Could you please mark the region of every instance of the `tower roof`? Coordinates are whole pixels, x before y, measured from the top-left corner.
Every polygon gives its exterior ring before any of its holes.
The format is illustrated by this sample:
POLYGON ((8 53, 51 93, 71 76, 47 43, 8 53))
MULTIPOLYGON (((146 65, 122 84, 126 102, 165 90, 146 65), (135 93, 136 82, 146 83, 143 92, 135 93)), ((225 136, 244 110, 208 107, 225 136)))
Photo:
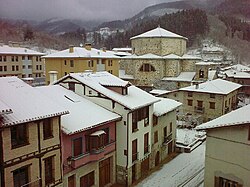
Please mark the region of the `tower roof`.
POLYGON ((159 26, 160 27, 158 27, 154 29, 141 34, 130 38, 131 40, 139 38, 160 38, 158 37, 165 38, 180 38, 185 39, 187 40, 188 38, 182 36, 169 31, 164 29, 159 26))

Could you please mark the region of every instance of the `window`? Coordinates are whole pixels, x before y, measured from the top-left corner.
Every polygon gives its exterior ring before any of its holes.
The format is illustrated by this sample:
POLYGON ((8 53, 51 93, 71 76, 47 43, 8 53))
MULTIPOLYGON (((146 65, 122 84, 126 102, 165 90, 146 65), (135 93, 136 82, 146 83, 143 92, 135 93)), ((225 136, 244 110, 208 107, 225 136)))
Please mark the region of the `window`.
POLYGON ((94 185, 95 183, 95 178, 94 171, 93 171, 89 173, 88 174, 83 176, 83 177, 80 178, 80 186, 83 187, 90 187, 94 185))
POLYGON ((70 60, 70 67, 74 67, 74 60, 70 60))
POLYGON ((25 167, 20 168, 13 171, 13 177, 14 187, 19 187, 24 185, 28 183, 29 183, 29 166, 25 166, 25 167))
POLYGON ((82 137, 80 137, 73 140, 73 148, 72 146, 73 150, 72 153, 74 158, 75 157, 76 157, 82 154, 82 137))
POLYGON ((36 70, 39 70, 39 65, 36 65, 36 70))
POLYGON ((67 65, 67 61, 65 59, 64 61, 64 65, 67 65))
POLYGON ((7 61, 7 57, 5 56, 3 56, 3 61, 6 62, 7 61))
POLYGON ((43 135, 44 139, 48 139, 53 138, 53 125, 52 121, 53 123, 52 119, 45 119, 43 122, 43 135))
POLYGON ((145 133, 147 134, 144 134, 144 154, 148 153, 149 151, 149 140, 148 142, 149 138, 149 133, 145 133))
POLYGON ((67 72, 64 72, 65 77, 67 74, 67 72))
POLYGON ((48 185, 54 182, 54 175, 55 171, 54 166, 55 168, 54 163, 54 156, 50 156, 52 157, 49 157, 45 159, 44 158, 45 170, 45 185, 48 185))
POLYGON ((167 137, 167 127, 164 127, 163 131, 164 135, 164 137, 167 137))
POLYGON ((144 72, 148 72, 155 71, 155 68, 150 64, 144 64, 140 67, 140 71, 144 72))
POLYGON ((18 62, 18 56, 15 57, 16 62, 18 62))
POLYGON ((241 185, 237 182, 227 179, 220 177, 215 177, 215 187, 238 187, 243 186, 241 185))
POLYGON ((28 60, 32 60, 32 56, 28 56, 28 60))
POLYGON ((205 71, 201 70, 199 72, 199 78, 204 78, 204 72, 205 71))
POLYGON ((4 66, 4 71, 7 71, 7 66, 4 66))
POLYGON ((11 56, 11 61, 14 62, 15 60, 15 56, 11 56))
POLYGON ((210 98, 215 98, 215 94, 210 94, 210 98))
POLYGON ((158 131, 155 131, 154 134, 154 143, 157 143, 158 141, 158 131))
POLYGON ((188 92, 188 97, 192 97, 193 95, 193 93, 192 92, 188 92))
POLYGON ((12 71, 15 71, 15 66, 12 66, 12 71))
POLYGON ((9 129, 11 129, 11 140, 12 148, 14 148, 26 145, 28 144, 28 129, 27 131, 28 127, 27 124, 21 124, 19 125, 13 126, 9 129))
POLYGON ((40 70, 42 70, 42 65, 40 65, 40 70))
POLYGON ((112 66, 112 60, 108 60, 108 66, 112 66))
POLYGON ((132 114, 132 131, 133 133, 136 129, 137 131, 137 122, 142 120, 145 119, 144 122, 146 124, 148 123, 149 115, 149 107, 147 106, 148 107, 144 107, 134 111, 132 114))
POLYGON ((0 63, 2 60, 2 56, 0 56, 0 63))
POLYGON ((153 116, 153 126, 156 126, 158 123, 158 117, 154 115, 153 116))
POLYGON ((193 104, 193 100, 188 99, 188 106, 192 106, 193 104))
POLYGON ((94 61, 93 60, 89 60, 88 63, 88 67, 94 67, 94 61))
POLYGON ((28 69, 32 69, 32 65, 28 65, 28 69))
POLYGON ((3 66, 0 66, 0 71, 3 71, 3 66))
POLYGON ((39 56, 36 56, 36 61, 39 61, 39 56))
POLYGON ((225 102, 225 107, 227 107, 227 99, 225 102))
POLYGON ((16 65, 16 71, 19 71, 19 67, 20 66, 16 65))
POLYGON ((203 106, 203 101, 199 101, 198 99, 197 104, 198 108, 202 108, 203 106))
POLYGON ((70 175, 72 176, 68 177, 68 187, 75 187, 75 175, 70 175))
POLYGON ((69 84, 69 90, 74 91, 75 91, 75 83, 71 82, 69 84))
POLYGON ((25 65, 23 65, 22 68, 25 69, 25 65))
POLYGON ((210 109, 215 109, 215 102, 209 102, 210 104, 210 109))
POLYGON ((108 70, 108 71, 111 75, 113 72, 112 70, 108 70))
POLYGON ((137 149, 137 139, 136 139, 132 141, 132 162, 133 162, 138 159, 137 154, 138 156, 137 149))
POLYGON ((22 60, 25 60, 25 56, 22 56, 22 60))

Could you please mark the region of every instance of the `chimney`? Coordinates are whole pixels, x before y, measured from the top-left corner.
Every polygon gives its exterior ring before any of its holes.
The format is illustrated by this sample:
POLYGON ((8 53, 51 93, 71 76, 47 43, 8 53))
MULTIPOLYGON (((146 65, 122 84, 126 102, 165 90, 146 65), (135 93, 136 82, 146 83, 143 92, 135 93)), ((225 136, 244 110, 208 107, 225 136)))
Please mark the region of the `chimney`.
POLYGON ((69 47, 69 53, 73 53, 74 51, 74 47, 75 46, 71 45, 69 47))
POLYGON ((91 50, 91 43, 85 43, 85 49, 87 50, 91 50))
POLYGON ((50 80, 50 84, 55 83, 53 82, 57 81, 57 76, 58 72, 56 71, 49 71, 50 80))

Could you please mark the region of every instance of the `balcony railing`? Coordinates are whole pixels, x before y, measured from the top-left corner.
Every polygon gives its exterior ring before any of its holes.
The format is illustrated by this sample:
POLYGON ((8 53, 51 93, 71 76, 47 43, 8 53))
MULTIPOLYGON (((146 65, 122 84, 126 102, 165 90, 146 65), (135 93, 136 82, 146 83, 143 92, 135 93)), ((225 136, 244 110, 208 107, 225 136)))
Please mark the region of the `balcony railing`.
POLYGON ((204 107, 196 106, 195 107, 195 112, 200 113, 204 113, 204 107))
POLYGON ((170 134, 169 135, 164 137, 163 145, 165 145, 169 143, 171 140, 172 142, 172 133, 170 134))
POLYGON ((138 152, 134 153, 132 155, 132 162, 136 162, 134 161, 138 160, 138 152))
POLYGON ((36 179, 38 180, 33 181, 21 186, 22 187, 41 187, 41 179, 36 179))

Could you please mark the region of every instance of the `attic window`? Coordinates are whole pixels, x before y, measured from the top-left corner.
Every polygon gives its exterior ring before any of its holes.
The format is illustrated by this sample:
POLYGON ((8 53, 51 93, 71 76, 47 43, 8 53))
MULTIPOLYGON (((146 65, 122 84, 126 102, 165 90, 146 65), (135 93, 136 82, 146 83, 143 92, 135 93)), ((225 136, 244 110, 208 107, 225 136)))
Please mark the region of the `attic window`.
POLYGON ((148 64, 144 64, 140 67, 140 71, 144 72, 148 72, 155 71, 155 69, 152 65, 147 63, 148 64))

